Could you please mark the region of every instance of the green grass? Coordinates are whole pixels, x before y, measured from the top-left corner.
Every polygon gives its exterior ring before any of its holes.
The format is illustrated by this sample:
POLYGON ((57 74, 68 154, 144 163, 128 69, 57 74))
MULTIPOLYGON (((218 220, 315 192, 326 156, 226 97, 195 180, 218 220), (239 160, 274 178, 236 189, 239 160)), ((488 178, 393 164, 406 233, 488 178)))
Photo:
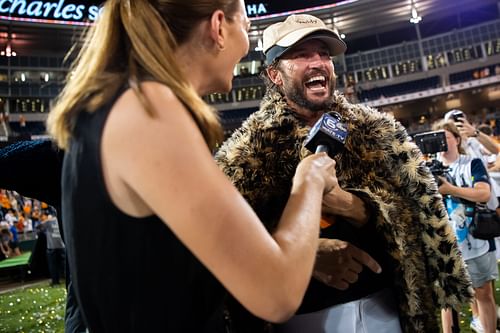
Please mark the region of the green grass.
POLYGON ((37 333, 64 333, 64 318, 66 291, 63 284, 56 287, 50 287, 48 282, 43 282, 29 287, 23 287, 10 292, 0 294, 0 332, 17 333, 26 333, 30 332, 37 333))
MULTIPOLYGON (((64 316, 66 292, 63 284, 57 287, 50 287, 47 281, 28 287, 23 287, 0 295, 0 333, 4 332, 13 333, 64 333, 64 316)), ((473 333, 469 326, 471 317, 470 307, 465 304, 460 316, 460 333, 473 333)), ((495 291, 496 299, 498 305, 500 302, 500 284, 497 280, 495 291)))
POLYGON ((459 316, 460 324, 460 332, 467 333, 474 333, 474 331, 470 329, 470 322, 472 315, 471 311, 469 306, 465 306, 459 316))
MULTIPOLYGON (((462 310, 459 315, 460 325, 460 332, 467 333, 473 333, 475 332, 470 329, 470 321, 472 317, 472 314, 469 306, 465 304, 462 310)), ((495 281, 495 297, 497 305, 497 306, 500 305, 500 283, 499 281, 495 281)), ((500 263, 499 265, 499 271, 500 269, 500 263)))

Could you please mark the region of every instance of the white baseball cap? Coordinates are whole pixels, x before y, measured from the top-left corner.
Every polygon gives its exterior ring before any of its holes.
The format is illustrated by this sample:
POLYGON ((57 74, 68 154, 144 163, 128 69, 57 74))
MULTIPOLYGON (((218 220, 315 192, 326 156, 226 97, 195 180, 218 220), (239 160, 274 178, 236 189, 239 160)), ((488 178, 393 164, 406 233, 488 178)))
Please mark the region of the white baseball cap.
POLYGON ((263 52, 266 56, 267 63, 269 64, 288 50, 297 43, 309 39, 318 39, 324 42, 329 49, 331 57, 337 55, 344 53, 347 47, 344 41, 342 41, 336 31, 327 27, 322 20, 314 16, 306 14, 289 15, 285 21, 272 24, 265 29, 263 33, 263 52))
POLYGON ((454 117, 462 118, 466 118, 466 117, 465 113, 461 110, 457 109, 453 109, 449 111, 444 115, 444 119, 447 121, 452 120, 454 120, 454 117))

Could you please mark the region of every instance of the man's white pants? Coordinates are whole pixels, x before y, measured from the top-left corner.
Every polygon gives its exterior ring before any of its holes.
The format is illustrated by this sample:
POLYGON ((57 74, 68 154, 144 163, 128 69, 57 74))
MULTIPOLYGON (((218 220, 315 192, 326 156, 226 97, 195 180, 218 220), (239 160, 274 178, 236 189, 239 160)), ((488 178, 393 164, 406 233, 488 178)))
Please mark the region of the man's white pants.
POLYGON ((317 312, 297 315, 293 317, 287 322, 278 326, 276 331, 280 333, 387 333, 402 333, 398 313, 397 306, 392 292, 389 288, 355 301, 343 304, 339 304, 317 312))

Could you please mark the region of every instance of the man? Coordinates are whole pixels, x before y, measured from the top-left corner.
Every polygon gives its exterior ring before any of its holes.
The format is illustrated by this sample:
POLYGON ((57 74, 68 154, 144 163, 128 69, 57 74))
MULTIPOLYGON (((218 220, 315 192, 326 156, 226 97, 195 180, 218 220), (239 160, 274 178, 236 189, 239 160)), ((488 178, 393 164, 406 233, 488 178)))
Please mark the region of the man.
MULTIPOLYGON (((331 57, 345 51, 345 45, 334 31, 326 27, 322 21, 311 15, 292 15, 284 21, 269 26, 263 33, 263 49, 268 65, 264 72, 267 91, 259 110, 250 116, 221 147, 216 156, 218 163, 263 220, 269 230, 273 229, 287 199, 295 166, 309 152, 302 146, 311 126, 326 112, 336 111, 349 131, 344 149, 336 154, 338 186, 329 193, 329 201, 323 209, 328 221, 322 230, 314 276, 297 315, 277 330, 287 332, 358 332, 368 324, 368 332, 438 332, 437 310, 441 307, 458 307, 471 298, 470 283, 457 247, 455 236, 448 225, 446 211, 432 176, 422 159, 420 151, 409 139, 405 130, 398 122, 370 108, 351 104, 335 90, 335 74, 331 57), (377 274, 373 258, 382 266, 382 274, 377 274), (371 269, 362 269, 363 263, 371 269)), ((254 323, 231 306, 229 312, 236 330, 258 332, 254 323)))
POLYGON ((59 285, 60 281, 60 275, 64 268, 65 262, 65 246, 60 233, 59 228, 58 221, 53 210, 49 215, 45 214, 42 215, 42 229, 45 233, 47 241, 47 259, 51 281, 50 285, 53 286, 59 285))
POLYGON ((492 154, 497 155, 500 151, 496 142, 492 138, 491 136, 470 124, 465 114, 462 110, 454 109, 447 112, 444 117, 445 121, 452 120, 460 131, 461 136, 465 139, 463 145, 468 155, 482 159, 487 169, 489 165, 487 157, 492 154))

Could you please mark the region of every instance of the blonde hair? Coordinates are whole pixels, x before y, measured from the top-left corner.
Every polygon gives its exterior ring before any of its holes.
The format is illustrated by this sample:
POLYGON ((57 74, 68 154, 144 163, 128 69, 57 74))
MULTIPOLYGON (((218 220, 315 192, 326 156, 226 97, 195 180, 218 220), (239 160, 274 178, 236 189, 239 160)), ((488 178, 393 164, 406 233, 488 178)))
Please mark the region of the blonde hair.
POLYGON ((443 119, 433 124, 432 129, 435 130, 446 130, 453 134, 453 136, 457 139, 459 143, 457 146, 459 154, 464 155, 466 155, 466 152, 462 145, 462 136, 461 136, 459 131, 454 122, 450 120, 445 120, 443 119))
POLYGON ((65 87, 59 96, 47 119, 47 129, 61 148, 67 149, 77 117, 81 111, 93 112, 104 105, 128 82, 149 114, 155 116, 139 84, 141 79, 148 78, 167 85, 191 113, 198 125, 209 147, 214 147, 222 137, 222 130, 216 111, 206 104, 186 79, 177 64, 173 51, 181 44, 188 40, 197 24, 211 15, 215 10, 220 9, 228 16, 234 14, 239 8, 239 0, 158 0, 154 1, 142 0, 107 0, 96 24, 87 31, 83 46, 72 66, 67 78, 65 87))

